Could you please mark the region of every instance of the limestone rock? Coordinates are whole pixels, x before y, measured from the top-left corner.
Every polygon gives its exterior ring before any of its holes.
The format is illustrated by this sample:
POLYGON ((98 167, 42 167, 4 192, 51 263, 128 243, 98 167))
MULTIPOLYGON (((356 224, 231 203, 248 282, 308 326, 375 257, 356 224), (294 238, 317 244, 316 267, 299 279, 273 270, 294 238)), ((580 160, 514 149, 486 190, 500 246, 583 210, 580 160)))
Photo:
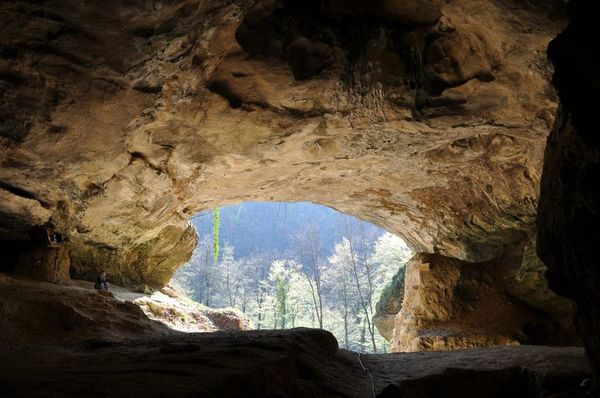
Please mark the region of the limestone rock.
MULTIPOLYGON (((528 343, 561 344, 580 344, 575 335, 573 320, 576 308, 571 300, 558 296, 550 289, 544 276, 547 269, 536 255, 534 242, 530 242, 524 246, 521 257, 517 254, 506 264, 493 265, 501 267, 506 270, 491 276, 484 273, 472 276, 477 279, 469 283, 487 283, 490 277, 494 278, 497 285, 511 297, 507 300, 516 299, 520 303, 544 314, 542 317, 547 317, 547 323, 557 323, 557 327, 561 332, 553 337, 547 335, 530 336, 528 343)), ((396 324, 396 318, 401 309, 405 291, 404 280, 405 272, 403 268, 393 279, 383 292, 377 306, 374 322, 380 334, 390 341, 393 336, 393 330, 396 324)), ((429 280, 420 279, 413 282, 412 289, 424 289, 430 291, 429 280)), ((491 340, 487 342, 480 338, 478 344, 485 345, 500 343, 500 340, 491 340)), ((437 301, 442 302, 448 299, 448 303, 457 300, 455 296, 451 295, 437 301)), ((437 302, 433 305, 427 303, 421 304, 426 308, 435 310, 437 302)), ((437 349, 444 349, 444 342, 437 345, 437 349)), ((467 303, 469 310, 475 310, 471 303, 467 303)), ((505 256, 500 262, 506 261, 505 256)), ((406 321, 403 316, 401 323, 406 321)), ((462 333, 458 327, 457 333, 462 333)), ((522 249, 516 248, 517 253, 522 249)), ((463 315, 456 315, 459 319, 463 315)))
POLYGON ((26 226, 35 226, 45 224, 49 219, 51 215, 51 211, 43 207, 41 203, 33 198, 29 198, 26 196, 17 195, 7 190, 0 188, 0 212, 3 214, 10 214, 18 223, 22 223, 26 226))
POLYGON ((514 273, 514 277, 512 276, 506 279, 505 284, 507 293, 513 297, 533 308, 538 310, 548 315, 561 324, 565 330, 574 330, 573 319, 575 312, 575 305, 573 301, 564 297, 559 296, 549 288, 545 275, 548 269, 537 256, 536 251, 535 242, 531 242, 524 247, 523 258, 519 267, 514 273))
POLYGON ((588 390, 578 385, 591 375, 582 348, 557 348, 531 346, 511 347, 497 347, 447 353, 443 352, 429 353, 362 355, 338 349, 332 335, 322 330, 296 329, 280 331, 231 332, 219 334, 182 334, 168 338, 138 339, 122 344, 100 340, 74 348, 46 345, 42 348, 21 346, 10 348, 0 345, 0 365, 5 371, 0 373, 0 384, 13 397, 64 397, 84 394, 89 397, 166 395, 179 398, 194 395, 237 398, 256 397, 273 398, 283 396, 293 398, 318 397, 361 398, 374 396, 381 397, 435 398, 440 397, 457 398, 469 396, 497 398, 510 397, 568 396, 587 396, 588 390), (99 372, 103 377, 106 386, 101 390, 96 386, 99 372))
POLYGON ((497 259, 482 263, 468 263, 434 254, 418 254, 409 262, 406 273, 404 298, 401 309, 397 316, 392 341, 392 351, 402 351, 446 350, 496 345, 537 344, 552 345, 576 344, 577 340, 571 327, 517 300, 506 293, 506 285, 521 262, 520 249, 514 249, 497 259))
POLYGON ((217 331, 246 330, 250 329, 250 320, 243 314, 237 311, 229 309, 212 309, 191 301, 169 296, 165 294, 161 292, 155 292, 149 296, 144 296, 133 300, 133 303, 139 306, 150 319, 158 321, 168 326, 172 329, 187 332, 213 332, 217 331))
POLYGON ((69 282, 70 278, 70 265, 69 248, 68 244, 62 244, 60 247, 51 248, 42 246, 21 256, 18 261, 15 271, 17 273, 27 275, 34 278, 43 280, 54 283, 65 284, 69 282))
MULTIPOLYGON (((572 389, 585 393, 578 385, 591 374, 581 348, 557 348, 533 346, 499 347, 451 352, 367 355, 339 349, 335 338, 326 330, 308 329, 207 333, 184 333, 171 330, 159 323, 149 320, 137 305, 117 301, 111 292, 95 293, 90 282, 62 286, 21 278, 16 278, 0 273, 0 322, 2 326, 2 343, 0 347, 0 382, 4 395, 12 397, 59 397, 83 395, 91 397, 167 395, 173 397, 186 397, 192 394, 219 397, 332 397, 362 398, 368 396, 438 397, 442 395, 456 398, 474 394, 487 397, 530 396, 564 393, 572 389), (98 373, 102 374, 105 387, 98 389, 98 373)), ((122 293, 115 287, 115 295, 122 293)))
POLYGON ((206 315, 211 321, 215 326, 217 330, 247 330, 251 328, 249 319, 243 315, 238 312, 231 310, 215 310, 211 311, 207 311, 206 315))
POLYGON ((313 201, 372 222, 404 237, 413 249, 476 262, 490 260, 533 231, 544 142, 557 100, 548 82, 551 70, 545 58, 545 47, 563 24, 547 17, 553 9, 549 2, 537 2, 536 7, 489 0, 415 1, 339 2, 256 1, 252 7, 241 1, 121 2, 86 2, 63 0, 50 3, 10 2, 1 4, 0 50, 0 164, 0 244, 10 260, 0 268, 10 270, 21 253, 33 250, 32 232, 39 224, 50 227, 69 238, 72 274, 93 279, 102 268, 118 283, 164 285, 191 253, 197 237, 187 221, 200 210, 245 201, 313 201))
POLYGON ((151 294, 152 292, 152 290, 146 284, 142 284, 138 286, 138 292, 145 294, 151 294))
POLYGON ((296 80, 302 80, 318 74, 325 68, 333 63, 333 55, 329 46, 319 42, 313 42, 304 37, 300 37, 291 42, 286 49, 287 59, 296 80))
POLYGON ((92 282, 82 285, 72 283, 68 285, 58 285, 41 282, 25 278, 5 276, 0 276, 0 322, 2 326, 2 336, 3 342, 33 346, 41 343, 73 346, 88 341, 99 340, 117 342, 132 338, 168 335, 173 332, 161 323, 149 320, 139 307, 132 303, 120 302, 116 300, 111 292, 94 290, 92 282))
POLYGON ((168 296, 168 297, 175 298, 175 299, 179 297, 179 293, 174 289, 170 286, 165 286, 160 289, 160 292, 168 296))
POLYGON ((441 93, 445 88, 460 86, 472 79, 476 79, 489 82, 495 80, 494 71, 499 69, 501 61, 500 51, 497 43, 483 26, 457 10, 449 11, 453 6, 448 6, 445 17, 439 22, 432 34, 435 39, 428 47, 424 55, 427 59, 429 71, 434 77, 429 89, 441 93), (469 25, 470 29, 465 29, 461 27, 469 25))

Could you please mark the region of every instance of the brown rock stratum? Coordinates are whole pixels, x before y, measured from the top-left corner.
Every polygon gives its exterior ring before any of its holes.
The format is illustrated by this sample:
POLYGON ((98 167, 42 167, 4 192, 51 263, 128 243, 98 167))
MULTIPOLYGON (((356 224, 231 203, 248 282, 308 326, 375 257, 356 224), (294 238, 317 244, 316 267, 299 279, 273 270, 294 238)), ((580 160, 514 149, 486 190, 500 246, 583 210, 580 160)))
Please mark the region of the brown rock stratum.
POLYGON ((360 1, 256 1, 251 5, 242 1, 85 2, 64 0, 48 2, 4 2, 0 4, 0 230, 5 270, 36 245, 36 227, 50 227, 70 240, 71 273, 88 278, 102 268, 121 281, 165 285, 175 268, 189 257, 197 237, 187 224, 190 217, 203 209, 244 201, 313 201, 368 220, 404 237, 417 252, 433 252, 467 261, 489 261, 533 233, 544 144, 557 105, 544 49, 562 26, 553 2, 473 0, 403 2, 382 0, 367 7, 360 1))
POLYGON ((507 251, 503 256, 488 262, 470 263, 433 254, 417 254, 407 265, 404 296, 401 309, 396 316, 390 348, 395 352, 438 351, 502 345, 536 344, 569 346, 578 344, 571 321, 573 310, 569 301, 552 294, 545 285, 536 284, 533 276, 528 278, 530 286, 518 280, 518 276, 523 270, 519 265, 523 263, 521 249, 507 251), (533 288, 534 296, 526 287, 533 288))
MULTIPOLYGON (((594 137, 596 107, 582 99, 598 97, 598 48, 585 44, 595 33, 591 2, 572 0, 569 5, 579 15, 549 49, 557 70, 554 83, 562 100, 557 121, 553 121, 558 99, 549 82, 552 72, 546 57, 546 45, 564 27, 560 1, 468 0, 362 1, 214 0, 91 2, 57 0, 40 2, 0 2, 0 271, 14 271, 56 283, 67 283, 71 276, 90 278, 103 268, 118 282, 165 285, 176 268, 189 257, 197 239, 188 218, 203 209, 245 201, 313 201, 372 222, 401 236, 434 267, 407 280, 421 291, 405 292, 406 313, 395 325, 405 345, 429 343, 418 334, 445 318, 446 312, 464 328, 479 327, 476 338, 439 346, 439 332, 430 347, 468 347, 488 331, 480 328, 487 299, 506 321, 491 328, 502 337, 488 342, 511 342, 528 319, 545 326, 553 318, 560 329, 569 329, 570 304, 548 294, 538 261, 505 262, 507 254, 520 247, 517 257, 531 256, 523 248, 533 237, 546 133, 555 125, 546 151, 537 249, 548 266, 551 288, 577 302, 579 331, 596 373, 600 365, 597 265, 590 248, 598 244, 597 213, 598 139, 594 137), (464 281, 482 293, 476 304, 458 294, 464 281), (60 249, 47 249, 46 228, 67 239, 60 249), (419 305, 441 296, 439 307, 419 305), (512 270, 508 279, 502 273, 508 265, 512 270)), ((99 324, 110 339, 126 333, 173 338, 166 329, 157 330, 140 310, 82 296, 79 305, 65 306, 57 292, 29 303, 9 288, 0 307, 10 320, 2 329, 18 342, 24 330, 40 321, 39 314, 49 314, 51 327, 38 326, 36 341, 54 342, 71 333, 73 339, 94 335, 99 324)), ((433 379, 442 391, 448 391, 447 378, 436 373, 423 384, 376 388, 384 396, 419 396, 433 379)), ((500 387, 517 378, 529 387, 531 380, 515 369, 486 374, 500 387)), ((311 369, 283 356, 285 364, 294 363, 294 377, 311 380, 311 369)), ((27 357, 18 349, 1 358, 19 358, 26 369, 27 357)), ((486 380, 478 368, 471 373, 450 376, 486 380)), ((49 370, 62 359, 60 355, 46 357, 49 370)), ((315 391, 303 385, 289 394, 315 391)), ((76 361, 92 361, 85 353, 76 361)), ((519 393, 502 390, 501 396, 519 393)))
POLYGON ((136 305, 117 301, 112 295, 76 286, 63 286, 23 279, 15 279, 0 273, 0 323, 2 327, 0 350, 0 383, 3 397, 136 397, 140 396, 163 397, 341 397, 354 398, 377 397, 519 397, 584 397, 587 389, 578 386, 591 374, 582 349, 571 347, 554 348, 537 346, 499 347, 451 352, 366 355, 339 349, 336 340, 328 331, 309 329, 207 333, 184 333, 171 330, 159 323, 148 319, 136 305))

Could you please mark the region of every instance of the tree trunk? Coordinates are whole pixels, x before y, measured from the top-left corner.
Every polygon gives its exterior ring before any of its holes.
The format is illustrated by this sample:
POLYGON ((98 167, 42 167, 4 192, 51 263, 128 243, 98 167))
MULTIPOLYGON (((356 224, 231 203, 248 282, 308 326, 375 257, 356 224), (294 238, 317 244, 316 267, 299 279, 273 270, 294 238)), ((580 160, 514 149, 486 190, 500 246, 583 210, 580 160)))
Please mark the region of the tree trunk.
POLYGON ((356 263, 356 259, 354 251, 351 240, 348 238, 351 260, 354 278, 359 296, 360 304, 364 312, 369 331, 374 352, 377 352, 376 342, 374 336, 374 331, 371 324, 370 315, 369 311, 360 286, 360 282, 358 276, 358 267, 356 263))

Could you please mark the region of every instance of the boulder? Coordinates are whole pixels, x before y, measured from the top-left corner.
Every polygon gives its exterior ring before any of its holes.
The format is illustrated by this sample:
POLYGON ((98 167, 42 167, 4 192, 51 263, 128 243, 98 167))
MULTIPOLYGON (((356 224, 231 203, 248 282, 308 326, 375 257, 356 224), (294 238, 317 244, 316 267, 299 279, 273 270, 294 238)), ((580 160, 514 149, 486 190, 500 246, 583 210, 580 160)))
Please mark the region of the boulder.
POLYGON ((142 284, 138 286, 137 291, 140 293, 146 294, 147 295, 152 294, 152 290, 150 289, 148 285, 144 284, 142 284))

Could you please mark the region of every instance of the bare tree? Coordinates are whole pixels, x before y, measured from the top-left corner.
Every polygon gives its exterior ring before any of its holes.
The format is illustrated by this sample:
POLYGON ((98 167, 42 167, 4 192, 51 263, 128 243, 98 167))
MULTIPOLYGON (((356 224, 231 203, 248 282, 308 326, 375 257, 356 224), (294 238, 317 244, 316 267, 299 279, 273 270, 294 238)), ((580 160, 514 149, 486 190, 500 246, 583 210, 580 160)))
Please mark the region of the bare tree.
POLYGON ((235 307, 238 301, 241 287, 241 279, 243 274, 239 262, 236 261, 234 255, 234 249, 231 245, 226 244, 223 250, 222 258, 219 265, 224 287, 224 293, 227 305, 231 307, 235 307))
MULTIPOLYGON (((360 262, 359 256, 360 254, 356 252, 352 239, 352 235, 347 222, 345 221, 346 238, 348 246, 353 278, 355 283, 356 290, 358 294, 359 303, 364 313, 367 324, 367 328, 370 334, 373 351, 377 353, 377 348, 375 340, 375 326, 372 321, 373 312, 372 297, 368 294, 372 289, 368 282, 367 292, 365 292, 360 279, 360 275, 369 274, 368 269, 367 262, 360 262), (362 273, 360 268, 362 268, 362 273)), ((363 259, 367 258, 366 253, 363 259)), ((371 278, 367 277, 367 281, 371 278)))
POLYGON ((312 299, 314 311, 320 329, 323 329, 323 300, 322 277, 322 270, 323 266, 321 256, 322 250, 322 246, 319 227, 317 223, 310 224, 298 234, 295 240, 301 259, 305 260, 308 269, 303 268, 301 272, 308 282, 312 299))
POLYGON ((350 350, 350 323, 353 311, 354 295, 350 278, 350 270, 347 251, 343 242, 336 245, 333 253, 329 260, 329 266, 324 273, 324 284, 328 289, 329 302, 335 303, 335 307, 341 312, 344 337, 344 347, 350 350))
POLYGON ((203 257, 204 272, 202 272, 203 277, 204 281, 204 302, 206 306, 210 306, 212 304, 211 300, 214 294, 214 286, 213 282, 214 278, 214 272, 210 269, 211 265, 211 259, 209 250, 204 250, 203 257))
POLYGON ((247 274, 246 279, 247 289, 253 292, 252 298, 253 298, 255 306, 256 329, 262 329, 265 316, 263 312, 269 289, 269 285, 267 281, 271 261, 268 255, 264 254, 263 255, 253 256, 249 261, 246 267, 247 274))

